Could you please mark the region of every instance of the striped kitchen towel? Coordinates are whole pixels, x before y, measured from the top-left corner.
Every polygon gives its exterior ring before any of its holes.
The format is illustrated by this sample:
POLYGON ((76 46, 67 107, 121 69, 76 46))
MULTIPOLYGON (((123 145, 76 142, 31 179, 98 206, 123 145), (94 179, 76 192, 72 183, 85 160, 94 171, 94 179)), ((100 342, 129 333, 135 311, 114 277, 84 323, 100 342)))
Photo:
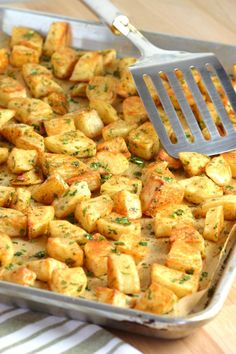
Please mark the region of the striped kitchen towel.
POLYGON ((46 314, 31 312, 31 310, 14 308, 0 303, 0 353, 9 354, 61 354, 59 353, 71 354, 142 354, 138 350, 114 336, 99 326, 69 319, 61 317, 50 316, 46 314))

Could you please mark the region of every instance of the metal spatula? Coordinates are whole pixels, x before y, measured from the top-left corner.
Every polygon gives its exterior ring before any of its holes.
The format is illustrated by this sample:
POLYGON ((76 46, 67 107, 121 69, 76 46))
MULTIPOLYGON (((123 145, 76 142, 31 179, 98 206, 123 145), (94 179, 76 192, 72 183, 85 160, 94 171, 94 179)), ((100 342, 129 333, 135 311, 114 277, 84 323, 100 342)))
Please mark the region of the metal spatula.
POLYGON ((230 120, 220 96, 212 80, 213 74, 217 77, 231 105, 232 110, 236 113, 236 95, 229 78, 221 64, 214 54, 210 53, 193 53, 163 50, 153 45, 130 23, 128 18, 120 13, 118 9, 108 0, 81 0, 111 27, 116 29, 124 35, 140 50, 142 57, 133 65, 129 67, 133 77, 139 94, 144 104, 150 119, 157 132, 163 146, 171 156, 177 157, 179 152, 184 151, 195 151, 210 155, 236 149, 236 132, 230 120), (170 123, 175 134, 176 140, 174 144, 170 139, 154 101, 145 82, 145 76, 149 76, 156 90, 163 108, 167 115, 170 123), (225 135, 220 134, 207 107, 206 103, 193 74, 192 69, 196 69, 201 76, 206 91, 214 106, 225 135), (178 76, 177 70, 182 71, 182 77, 187 84, 195 103, 204 125, 207 129, 210 136, 209 141, 204 137, 194 114, 185 95, 178 76), (172 102, 163 83, 163 75, 164 73, 174 94, 184 117, 185 125, 187 124, 193 136, 193 141, 189 140, 184 129, 183 123, 179 118, 172 102))

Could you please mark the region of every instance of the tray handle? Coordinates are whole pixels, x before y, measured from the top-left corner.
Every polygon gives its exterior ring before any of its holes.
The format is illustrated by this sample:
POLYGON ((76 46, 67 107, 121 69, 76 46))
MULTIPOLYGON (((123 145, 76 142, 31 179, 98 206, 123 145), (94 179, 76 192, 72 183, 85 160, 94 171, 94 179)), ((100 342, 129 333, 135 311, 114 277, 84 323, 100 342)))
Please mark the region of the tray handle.
POLYGON ((94 0, 80 0, 89 8, 102 20, 110 26, 112 27, 115 19, 122 14, 116 6, 112 4, 109 0, 98 0, 100 1, 94 0))

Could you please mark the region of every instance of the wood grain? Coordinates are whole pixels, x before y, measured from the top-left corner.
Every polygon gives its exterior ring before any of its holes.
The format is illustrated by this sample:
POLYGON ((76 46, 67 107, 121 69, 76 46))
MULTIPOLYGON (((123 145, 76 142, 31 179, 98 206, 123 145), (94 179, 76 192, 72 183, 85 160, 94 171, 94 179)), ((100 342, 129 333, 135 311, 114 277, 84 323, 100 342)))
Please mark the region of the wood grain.
MULTIPOLYGON (((236 10, 236 0, 230 0, 144 0, 113 0, 116 5, 125 13, 130 16, 131 19, 139 28, 154 31, 164 32, 177 35, 193 37, 201 39, 216 41, 232 44, 236 44, 236 18, 235 14, 236 10)), ((224 306, 217 318, 204 327, 196 331, 195 334, 183 339, 173 341, 169 340, 161 340, 134 335, 119 331, 112 330, 112 332, 119 336, 134 346, 145 354, 209 354, 235 353, 236 339, 236 282, 235 282, 224 306)), ((43 0, 14 6, 22 7, 76 17, 82 19, 97 19, 94 15, 77 0, 59 0, 55 1, 43 0)))

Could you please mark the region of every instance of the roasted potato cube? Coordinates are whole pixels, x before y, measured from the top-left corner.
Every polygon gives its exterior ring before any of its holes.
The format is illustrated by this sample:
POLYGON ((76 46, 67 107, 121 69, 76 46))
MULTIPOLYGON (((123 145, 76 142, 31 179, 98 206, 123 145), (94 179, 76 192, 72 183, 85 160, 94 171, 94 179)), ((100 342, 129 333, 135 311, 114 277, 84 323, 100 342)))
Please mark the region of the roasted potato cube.
POLYGON ((15 188, 6 186, 0 186, 0 207, 7 207, 9 206, 15 192, 15 188))
POLYGON ((117 213, 125 216, 129 218, 130 219, 137 219, 142 217, 141 201, 140 200, 138 195, 136 194, 131 193, 128 191, 124 190, 117 193, 113 196, 114 205, 113 210, 117 213))
POLYGON ((86 164, 74 157, 66 155, 60 154, 45 153, 40 156, 40 163, 42 168, 45 175, 59 174, 65 180, 79 175, 83 173, 88 171, 89 169, 86 164))
POLYGON ((210 198, 217 197, 223 195, 223 191, 222 188, 215 184, 211 179, 206 176, 195 176, 188 179, 182 180, 180 183, 184 189, 184 196, 186 200, 195 204, 197 204, 201 203, 210 198))
POLYGON ((150 216, 154 217, 157 213, 160 208, 166 205, 171 204, 181 204, 184 196, 184 190, 178 182, 168 182, 164 180, 157 176, 153 175, 147 181, 144 186, 140 195, 142 206, 142 210, 144 214, 150 216))
POLYGON ((26 97, 26 90, 21 83, 20 83, 16 80, 10 77, 5 77, 1 79, 0 80, 0 105, 7 108, 10 100, 15 98, 22 97, 26 97))
POLYGON ((33 127, 29 127, 31 126, 24 124, 20 124, 12 123, 3 126, 0 131, 2 136, 13 144, 15 144, 18 138, 21 137, 27 133, 32 133, 33 131, 33 127))
POLYGON ((57 269, 53 271, 51 280, 49 282, 51 290, 62 294, 76 297, 81 295, 85 289, 87 285, 87 278, 84 271, 82 267, 74 267, 76 268, 61 269, 57 269))
POLYGON ((48 95, 48 96, 43 98, 43 101, 51 106, 52 109, 55 114, 64 115, 68 113, 69 109, 69 105, 66 94, 63 92, 53 92, 48 95))
POLYGON ((46 245, 48 255, 53 258, 65 263, 69 266, 72 267, 78 267, 83 265, 83 260, 84 256, 83 251, 77 243, 76 241, 65 238, 57 237, 52 237, 54 238, 49 237, 47 243, 47 247, 46 245))
POLYGON ((23 266, 8 272, 5 272, 3 275, 3 280, 6 281, 16 283, 25 286, 34 286, 34 285, 36 278, 36 274, 32 271, 26 267, 23 266))
POLYGON ((38 98, 42 98, 47 96, 53 93, 64 93, 62 87, 56 82, 52 79, 44 75, 39 75, 35 74, 30 77, 30 79, 26 80, 26 82, 30 90, 33 97, 38 98))
POLYGON ((160 178, 164 181, 167 182, 174 182, 176 179, 173 173, 168 169, 168 165, 166 161, 158 161, 149 164, 145 167, 142 170, 142 181, 144 185, 152 175, 160 178))
POLYGON ((37 99, 27 98, 18 98, 11 100, 8 105, 8 108, 15 110, 15 115, 16 119, 22 123, 24 123, 34 127, 34 128, 40 132, 42 131, 42 122, 45 120, 52 118, 53 113, 51 107, 46 103, 42 101, 37 99))
POLYGON ((104 287, 99 287, 95 289, 96 295, 98 301, 103 303, 112 304, 112 305, 124 308, 129 308, 132 306, 133 300, 132 298, 115 289, 103 288, 104 287))
POLYGON ((55 22, 50 25, 50 27, 44 44, 43 51, 45 55, 50 57, 53 53, 62 48, 64 48, 70 44, 70 33, 69 24, 65 22, 55 22))
POLYGON ((221 233, 224 227, 224 212, 223 207, 224 206, 220 205, 213 208, 208 209, 208 210, 206 214, 205 224, 203 234, 204 238, 211 241, 216 242, 218 241, 221 233))
POLYGON ((86 92, 87 96, 90 101, 94 100, 101 100, 107 103, 112 104, 115 102, 116 98, 117 79, 111 76, 94 76, 89 82, 88 87, 87 85, 86 92))
POLYGON ((16 176, 15 178, 11 180, 11 184, 14 186, 26 186, 35 185, 43 182, 43 176, 41 171, 37 169, 32 169, 32 170, 16 176))
POLYGON ((48 233, 49 222, 54 219, 54 208, 51 206, 35 206, 28 209, 28 235, 29 239, 33 239, 48 233))
POLYGON ((111 104, 104 101, 100 99, 93 99, 91 100, 90 101, 90 109, 95 109, 98 113, 104 124, 109 124, 114 122, 118 120, 119 118, 117 112, 113 106, 111 104))
POLYGON ((32 169, 33 169, 36 164, 38 155, 36 150, 26 150, 15 148, 13 148, 13 149, 9 155, 7 162, 9 168, 11 172, 18 174, 28 171, 32 169))
POLYGON ((12 50, 10 57, 10 62, 12 66, 19 68, 28 63, 39 63, 39 56, 40 56, 38 51, 34 49, 21 45, 15 45, 12 50))
POLYGON ((51 61, 53 69, 54 74, 57 78, 62 79, 68 79, 71 75, 75 65, 78 59, 78 55, 76 51, 73 49, 68 47, 62 48, 64 47, 60 48, 52 54, 51 61))
POLYGON ((81 97, 85 98, 87 97, 86 94, 87 83, 79 82, 81 83, 77 83, 71 86, 73 87, 70 87, 70 93, 71 97, 81 97))
POLYGON ((108 271, 107 275, 108 287, 116 289, 120 291, 125 294, 135 294, 140 292, 140 282, 138 272, 134 260, 131 255, 121 254, 113 254, 108 257, 108 261, 107 265, 108 271))
POLYGON ((27 219, 27 217, 21 212, 20 211, 7 208, 2 208, 1 206, 0 211, 0 217, 1 221, 0 226, 0 233, 4 233, 11 237, 22 237, 26 235, 27 219))
POLYGON ((173 227, 179 223, 183 223, 187 224, 192 225, 194 221, 193 215, 191 210, 187 205, 183 204, 170 204, 170 205, 163 206, 165 207, 159 209, 155 217, 153 227, 155 234, 156 237, 167 237, 171 236, 171 231, 173 227))
POLYGON ((119 240, 122 235, 129 234, 135 234, 137 238, 141 235, 141 226, 139 221, 131 222, 128 218, 116 213, 111 213, 111 214, 100 218, 97 222, 97 226, 99 233, 100 233, 105 236, 114 240, 119 240))
POLYGON ((26 84, 30 86, 30 83, 32 79, 34 82, 34 77, 37 76, 43 76, 46 78, 52 79, 53 77, 52 72, 46 68, 46 67, 39 64, 29 63, 22 66, 22 74, 26 84))
POLYGON ((224 186, 223 187, 224 194, 228 195, 232 194, 231 195, 233 194, 234 196, 236 193, 236 179, 232 179, 229 184, 228 184, 224 186))
POLYGON ((204 173, 206 165, 207 165, 210 160, 211 159, 207 156, 196 152, 180 152, 179 154, 179 158, 182 164, 184 169, 188 176, 196 176, 201 174, 204 173))
POLYGON ((154 313, 157 314, 166 314, 172 311, 176 302, 177 302, 177 297, 173 291, 162 285, 161 284, 153 283, 145 292, 141 298, 137 300, 137 302, 135 308, 137 310, 154 313))
POLYGON ((4 73, 7 68, 9 64, 9 59, 8 50, 5 48, 1 48, 0 51, 0 73, 4 73))
MULTIPOLYGON (((111 242, 107 241, 104 237, 100 236, 100 241, 99 238, 94 240, 90 240, 86 243, 84 247, 85 257, 85 265, 88 270, 94 274, 94 276, 99 277, 107 274, 107 261, 108 257, 112 252, 113 247, 111 242)), ((97 233, 96 236, 99 236, 97 233)))
POLYGON ((46 181, 32 189, 32 198, 37 201, 43 204, 50 205, 57 198, 61 197, 65 191, 69 189, 69 186, 67 185, 59 174, 55 174, 48 177, 46 181))
POLYGON ((131 153, 140 157, 146 160, 149 160, 156 156, 158 152, 159 148, 159 139, 154 128, 150 122, 146 122, 136 129, 132 130, 129 134, 128 139, 129 145, 129 149, 131 153))
POLYGON ((236 150, 232 150, 232 151, 221 154, 221 155, 226 161, 230 166, 231 170, 232 176, 234 179, 236 176, 236 150))
POLYGON ((123 69, 125 70, 120 71, 120 79, 117 86, 117 94, 122 97, 124 98, 128 98, 126 97, 137 95, 137 91, 136 86, 133 79, 132 75, 128 69, 123 69))
POLYGON ((97 220, 100 218, 110 214, 112 210, 113 206, 113 202, 111 198, 108 196, 104 195, 98 197, 87 200, 82 200, 77 206, 75 212, 75 217, 76 219, 82 226, 86 231, 91 232, 95 231, 97 226, 96 225, 97 220))
POLYGON ((91 192, 100 189, 101 185, 101 180, 100 175, 98 171, 89 170, 89 171, 82 173, 78 176, 73 177, 67 180, 66 182, 70 185, 73 183, 77 182, 82 181, 86 182, 88 185, 88 187, 91 192))
POLYGON ((44 139, 45 145, 49 151, 53 152, 58 153, 73 155, 77 157, 90 157, 96 155, 96 143, 92 140, 85 136, 82 132, 78 131, 71 131, 65 133, 48 137, 44 139))
POLYGON ((205 245, 204 240, 202 236, 193 226, 194 225, 186 224, 183 222, 177 223, 179 224, 174 225, 171 231, 170 238, 170 242, 174 242, 178 240, 182 240, 184 241, 196 249, 200 251, 203 257, 205 256, 205 245))
POLYGON ((61 134, 66 132, 75 130, 75 127, 74 122, 72 119, 68 118, 62 118, 55 118, 44 122, 44 126, 47 134, 49 136, 61 134))
POLYGON ((15 110, 5 109, 0 108, 0 128, 4 126, 4 124, 5 124, 15 116, 15 110))
POLYGON ((93 158, 89 160, 89 167, 102 174, 108 174, 119 175, 125 172, 129 167, 129 163, 127 159, 123 154, 118 152, 100 151, 93 158))
POLYGON ((51 258, 45 258, 47 259, 43 259, 31 261, 27 263, 27 268, 34 272, 36 275, 37 279, 44 282, 48 282, 52 279, 52 275, 53 271, 57 269, 59 270, 63 269, 67 269, 67 268, 66 264, 55 259, 51 258))
POLYGON ((14 254, 14 249, 13 244, 11 239, 8 235, 4 233, 0 233, 0 259, 1 267, 5 267, 9 265, 12 261, 14 254))
POLYGON ((102 194, 106 194, 113 198, 114 194, 120 191, 126 190, 132 193, 139 195, 141 191, 142 187, 142 183, 139 179, 135 178, 130 178, 123 176, 112 176, 112 177, 102 184, 101 189, 102 190, 100 190, 102 194))
POLYGON ((14 48, 14 46, 20 45, 33 49, 37 51, 39 56, 41 55, 43 42, 43 38, 38 33, 33 30, 29 28, 23 27, 14 27, 12 31, 12 34, 10 44, 11 48, 14 48))
POLYGON ((202 259, 200 251, 193 247, 188 243, 182 240, 176 240, 172 245, 169 253, 167 257, 166 263, 167 267, 178 270, 184 272, 193 274, 194 273, 198 274, 201 272, 202 268, 202 259))
POLYGON ((221 156, 217 156, 217 157, 212 158, 208 164, 206 166, 206 172, 207 176, 211 178, 217 185, 222 186, 229 184, 231 180, 232 176, 231 168, 228 162, 221 156))
POLYGON ((18 148, 28 150, 35 150, 40 153, 41 152, 43 152, 45 148, 44 144, 44 140, 42 136, 39 134, 33 131, 26 131, 25 134, 16 139, 15 144, 17 147, 18 148))
POLYGON ((123 137, 118 137, 114 138, 98 144, 97 147, 97 152, 102 151, 117 152, 122 153, 125 157, 129 158, 131 155, 128 149, 125 141, 123 137))
POLYGON ((136 96, 130 96, 132 97, 127 97, 123 102, 123 110, 124 120, 129 124, 135 124, 135 123, 139 124, 144 123, 147 119, 148 121, 148 116, 140 97, 136 96))
POLYGON ((93 110, 89 111, 83 111, 74 119, 76 128, 83 132, 88 138, 95 138, 101 135, 104 125, 96 110, 93 110))
POLYGON ((152 283, 156 283, 166 287, 174 292, 178 298, 181 298, 188 295, 192 294, 196 292, 198 288, 199 279, 198 276, 187 274, 183 272, 173 269, 167 267, 159 264, 154 263, 152 266, 151 275, 152 283))
POLYGON ((148 255, 149 250, 148 246, 148 242, 146 240, 142 240, 141 235, 140 228, 138 223, 136 223, 136 229, 134 233, 127 233, 121 234, 118 241, 114 242, 115 249, 114 247, 113 252, 115 252, 119 253, 119 252, 130 255, 134 258, 135 262, 138 263, 145 257, 148 255))
POLYGON ((9 154, 8 148, 0 147, 0 165, 6 162, 8 158, 9 154))
POLYGON ((29 190, 20 187, 16 189, 12 199, 11 202, 10 207, 13 209, 21 211, 23 214, 27 215, 28 209, 30 205, 31 197, 31 193, 29 190))
POLYGON ((167 167, 172 169, 173 170, 177 170, 182 167, 180 166, 182 165, 180 160, 178 159, 176 159, 169 155, 164 149, 160 149, 158 155, 157 154, 157 159, 163 161, 163 162, 167 162, 167 167))
POLYGON ((121 137, 126 138, 129 134, 130 132, 136 128, 137 128, 137 124, 129 124, 126 122, 122 120, 118 120, 114 122, 109 124, 105 127, 103 128, 102 133, 103 138, 105 141, 111 139, 118 137, 121 137))
POLYGON ((87 232, 78 226, 70 223, 69 221, 65 220, 51 220, 49 224, 49 233, 51 238, 58 237, 70 239, 70 240, 75 241, 80 244, 84 244, 92 237, 87 232))
POLYGON ((97 52, 87 52, 80 57, 77 63, 74 68, 74 69, 70 78, 70 81, 78 81, 87 82, 91 80, 95 75, 102 75, 104 71, 103 64, 103 59, 102 55, 97 52))
POLYGON ((82 181, 81 181, 73 183, 59 198, 58 198, 54 200, 53 205, 55 210, 55 214, 57 218, 62 218, 74 212, 77 205, 78 204, 83 200, 88 199, 91 197, 91 193, 86 182, 82 181))

